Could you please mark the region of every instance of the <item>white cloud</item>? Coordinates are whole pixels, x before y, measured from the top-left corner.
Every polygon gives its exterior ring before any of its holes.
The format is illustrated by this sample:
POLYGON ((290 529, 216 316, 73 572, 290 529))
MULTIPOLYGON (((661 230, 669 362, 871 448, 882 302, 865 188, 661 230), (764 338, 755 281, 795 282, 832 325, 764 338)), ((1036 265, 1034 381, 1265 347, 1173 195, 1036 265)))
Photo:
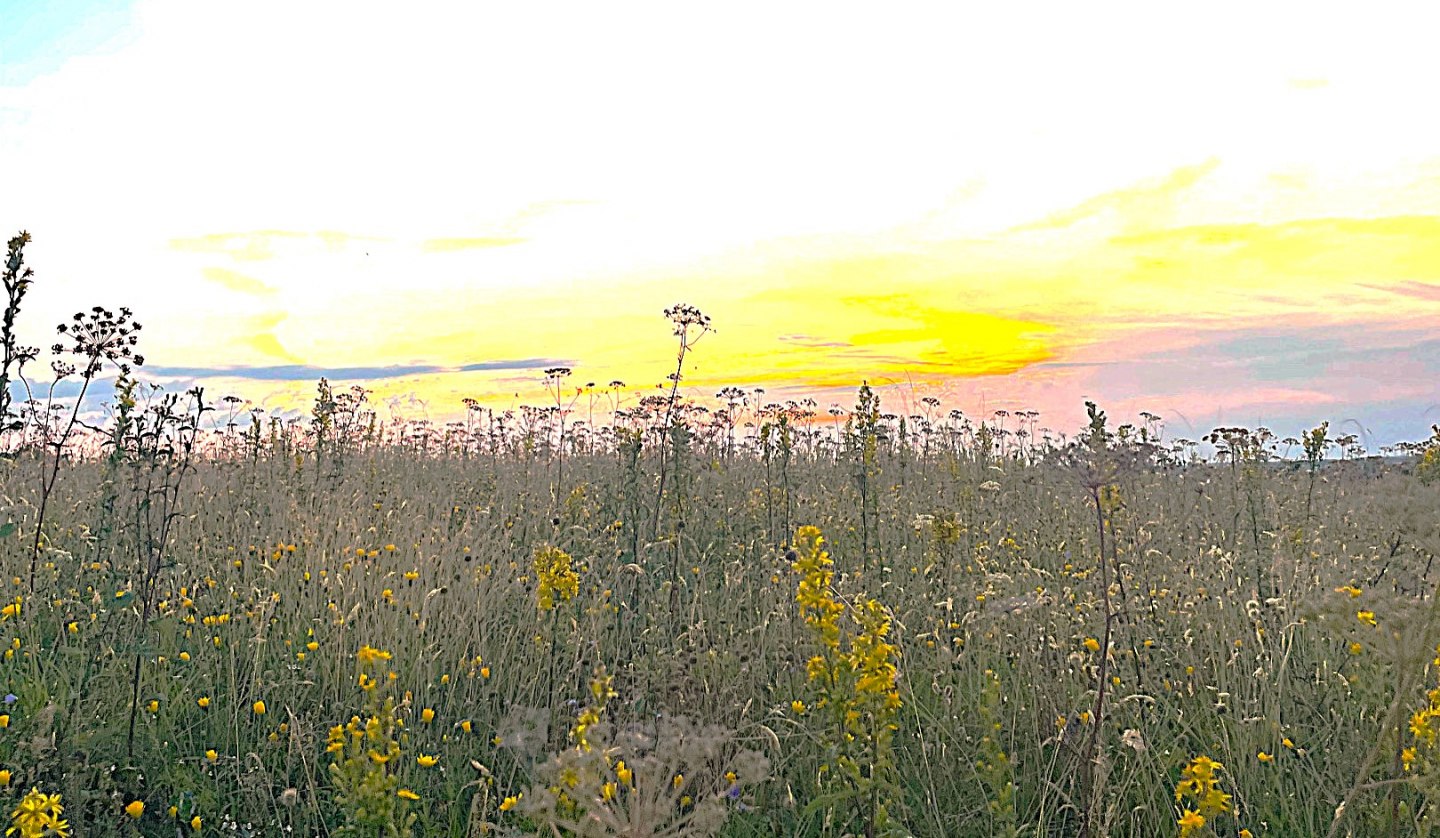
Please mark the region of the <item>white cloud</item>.
MULTIPOLYGON (((445 290, 655 274, 711 255, 785 237, 877 235, 928 218, 917 234, 928 238, 985 234, 1184 165, 1218 157, 1224 165, 1186 213, 1231 218, 1279 207, 1261 186, 1277 170, 1303 173, 1312 199, 1380 177, 1400 178, 1440 147, 1440 123, 1429 114, 1430 84, 1440 73, 1428 6, 1356 16, 1313 6, 1210 5, 1183 13, 1170 6, 741 4, 503 4, 255 3, 225 6, 167 1, 141 3, 130 44, 102 55, 75 57, 54 73, 0 92, 0 157, 5 168, 0 230, 27 226, 38 236, 31 260, 44 272, 36 306, 51 315, 93 295, 167 321, 229 311, 221 292, 197 280, 207 260, 169 248, 172 237, 262 229, 338 230, 388 239, 334 251, 305 247, 252 267, 259 279, 280 289, 281 308, 344 307, 343 296, 392 287, 445 290), (504 227, 530 244, 452 254, 422 254, 417 243, 434 236, 490 235, 504 227), (585 202, 521 219, 526 207, 564 201, 585 202)), ((1378 201, 1424 204, 1434 194, 1389 190, 1378 201)))

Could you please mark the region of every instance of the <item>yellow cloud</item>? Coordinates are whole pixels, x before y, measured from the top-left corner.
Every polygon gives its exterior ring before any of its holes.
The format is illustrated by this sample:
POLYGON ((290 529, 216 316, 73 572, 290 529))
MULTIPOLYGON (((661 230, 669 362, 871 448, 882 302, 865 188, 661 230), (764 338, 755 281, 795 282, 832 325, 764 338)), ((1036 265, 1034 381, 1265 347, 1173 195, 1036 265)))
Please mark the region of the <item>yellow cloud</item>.
POLYGON ((422 249, 427 252, 448 252, 475 249, 480 249, 510 246, 523 243, 526 239, 511 237, 461 237, 459 238, 434 238, 425 240, 422 244, 422 249))
POLYGON ((266 284, 259 280, 228 269, 217 267, 207 267, 202 270, 202 275, 208 280, 215 283, 228 290, 243 294, 258 295, 271 295, 276 293, 277 289, 266 284))
POLYGON ((1104 193, 1072 207, 1047 215, 1040 219, 1011 228, 1008 233, 1013 234, 1029 232, 1063 230, 1084 221, 1101 217, 1111 217, 1128 229, 1149 229, 1163 223, 1173 210, 1177 200, 1220 166, 1219 159, 1212 159, 1203 163, 1178 168, 1162 179, 1104 193))
POLYGON ((211 254, 223 254, 240 261, 252 261, 269 259, 274 257, 273 243, 278 239, 297 239, 307 237, 307 233, 277 230, 262 230, 245 233, 227 233, 209 234, 196 237, 170 239, 170 247, 178 251, 211 254))
POLYGON ((1121 298, 1134 294, 1146 309, 1160 316, 1209 313, 1258 318, 1301 312, 1352 319, 1402 313, 1394 300, 1367 293, 1368 287, 1440 282, 1440 216, 1401 216, 1376 218, 1323 218, 1273 224, 1215 224, 1153 231, 1113 238, 1109 243, 1129 265, 1116 276, 1110 292, 1121 298))
POLYGON ((317 239, 327 252, 337 252, 352 242, 379 241, 384 239, 331 230, 308 232, 281 230, 258 230, 249 232, 205 234, 201 236, 171 239, 169 243, 172 249, 183 252, 224 255, 238 261, 259 261, 272 259, 277 256, 277 246, 284 242, 296 243, 317 239))

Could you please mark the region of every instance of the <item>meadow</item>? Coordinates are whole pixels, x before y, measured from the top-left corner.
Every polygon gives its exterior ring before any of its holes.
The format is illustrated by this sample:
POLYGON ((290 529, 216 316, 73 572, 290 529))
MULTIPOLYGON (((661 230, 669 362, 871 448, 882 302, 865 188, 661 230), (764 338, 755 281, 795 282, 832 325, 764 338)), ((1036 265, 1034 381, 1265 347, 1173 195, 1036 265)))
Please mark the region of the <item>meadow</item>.
POLYGON ((135 383, 129 314, 95 311, 64 332, 77 365, 54 374, 89 384, 102 369, 121 373, 105 422, 82 421, 72 402, 36 398, 14 407, 0 478, 4 507, 0 791, 16 835, 1202 836, 1428 835, 1440 777, 1440 616, 1436 607, 1440 432, 1404 457, 1366 458, 1319 427, 1301 439, 1279 440, 1261 429, 1217 428, 1205 448, 1162 437, 1157 416, 1118 427, 1093 405, 1088 426, 1069 436, 1039 432, 1034 414, 967 417, 928 398, 895 415, 865 386, 849 409, 765 403, 758 392, 721 391, 717 410, 684 399, 680 386, 692 321, 674 318, 681 348, 669 393, 625 402, 622 387, 567 387, 568 369, 546 372, 556 405, 505 412, 472 403, 458 423, 382 420, 359 388, 337 393, 323 380, 308 414, 287 419, 135 383))

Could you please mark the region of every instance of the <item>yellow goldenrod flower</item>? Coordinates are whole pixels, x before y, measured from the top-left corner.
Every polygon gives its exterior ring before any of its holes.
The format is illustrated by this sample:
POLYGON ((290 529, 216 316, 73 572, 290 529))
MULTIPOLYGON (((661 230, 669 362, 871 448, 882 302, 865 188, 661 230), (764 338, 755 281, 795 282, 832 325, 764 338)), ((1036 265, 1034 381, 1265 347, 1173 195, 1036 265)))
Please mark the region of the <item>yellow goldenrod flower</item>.
POLYGON ((267 712, 266 703, 262 700, 258 700, 253 703, 252 708, 255 715, 263 715, 267 712))
POLYGON ((205 709, 209 707, 211 703, 211 699, 207 696, 202 696, 197 699, 197 704, 200 708, 205 709))
POLYGON ((8 787, 11 781, 11 772, 7 769, 0 769, 0 787, 8 787))
POLYGON ((145 805, 143 801, 135 800, 125 806, 125 812, 133 819, 139 819, 144 814, 145 805))
POLYGON ((1100 646, 1098 639, 1091 637, 1087 637, 1084 641, 1084 645, 1087 650, 1092 652, 1096 652, 1099 650, 1100 646))
POLYGON ((420 796, 418 794, 407 788, 402 788, 397 791, 397 796, 403 799, 411 801, 416 801, 420 800, 420 796))
POLYGON ((196 815, 191 819, 190 824, 193 831, 197 832, 201 831, 203 823, 201 816, 196 815))
POLYGON ((1263 763, 1268 763, 1274 760, 1274 756, 1263 751, 1257 752, 1257 759, 1263 763))
POLYGON ((428 707, 421 710, 421 718, 422 722, 428 724, 433 722, 435 718, 435 711, 428 707))
POLYGON ((422 767, 432 767, 437 764, 438 760, 437 756, 421 754, 417 758, 417 763, 422 767))
POLYGON ((533 564, 537 580, 537 609, 542 610, 552 610, 557 602, 567 602, 578 594, 579 574, 574 570, 572 557, 557 547, 549 545, 543 545, 535 549, 533 564))
POLYGON ((499 810, 503 812, 507 812, 513 809, 518 803, 523 796, 523 793, 512 796, 508 796, 500 803, 499 810))
POLYGON ((1192 810, 1185 810, 1181 817, 1178 821, 1178 825, 1181 830, 1180 835, 1184 838, 1191 835, 1205 826, 1206 819, 1197 812, 1192 810))

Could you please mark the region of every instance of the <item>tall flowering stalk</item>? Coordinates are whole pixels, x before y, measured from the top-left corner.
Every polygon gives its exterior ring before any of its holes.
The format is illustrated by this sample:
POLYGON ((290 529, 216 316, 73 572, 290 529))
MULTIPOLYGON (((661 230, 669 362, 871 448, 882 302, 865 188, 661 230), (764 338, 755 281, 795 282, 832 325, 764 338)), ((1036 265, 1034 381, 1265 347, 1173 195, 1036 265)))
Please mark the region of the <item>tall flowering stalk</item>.
POLYGON ((533 569, 537 579, 536 596, 537 611, 541 613, 550 612, 549 638, 550 650, 547 670, 545 692, 547 703, 554 697, 556 676, 558 634, 560 613, 556 610, 557 603, 568 602, 578 594, 579 584, 579 574, 574 565, 573 557, 558 547, 546 543, 535 548, 533 556, 533 569))
POLYGON ((400 740, 401 728, 396 701, 381 685, 390 680, 385 670, 392 653, 366 645, 357 652, 358 685, 365 698, 365 718, 353 715, 348 722, 329 728, 326 751, 331 755, 330 776, 336 791, 336 802, 344 813, 345 823, 334 834, 344 836, 379 835, 406 838, 412 834, 417 817, 409 805, 420 797, 401 785, 399 774, 402 764, 400 740))
MULTIPOLYGON (((833 590, 833 564, 819 529, 809 525, 797 531, 793 569, 799 576, 796 598, 801 618, 820 648, 806 663, 807 678, 814 693, 813 707, 824 721, 827 759, 821 771, 834 777, 839 786, 834 794, 821 796, 814 805, 826 805, 838 798, 850 801, 866 838, 888 834, 900 828, 890 815, 891 801, 897 792, 893 744, 901 702, 898 689, 898 650, 889 640, 892 620, 884 605, 870 598, 848 607, 833 590), (851 632, 843 631, 842 618, 848 615, 851 632)), ((808 712, 803 700, 792 705, 799 712, 808 712)))
POLYGON ((552 611, 558 602, 568 602, 578 594, 579 576, 573 565, 573 559, 569 554, 557 547, 550 545, 543 545, 535 549, 533 565, 537 580, 537 608, 542 611, 552 611))

